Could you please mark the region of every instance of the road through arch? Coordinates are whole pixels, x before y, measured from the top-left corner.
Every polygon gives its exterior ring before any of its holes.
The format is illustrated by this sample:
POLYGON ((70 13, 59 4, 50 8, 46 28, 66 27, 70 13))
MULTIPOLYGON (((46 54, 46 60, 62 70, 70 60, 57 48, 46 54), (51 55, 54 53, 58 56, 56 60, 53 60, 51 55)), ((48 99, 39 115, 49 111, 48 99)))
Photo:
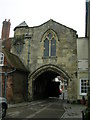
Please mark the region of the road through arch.
POLYGON ((70 79, 69 75, 63 70, 59 67, 55 65, 49 64, 47 65, 45 65, 39 68, 29 75, 29 94, 30 92, 29 97, 33 99, 33 100, 38 99, 44 99, 50 97, 58 97, 59 95, 58 93, 60 82, 55 82, 54 80, 57 76, 61 76, 63 79, 67 80, 67 85, 70 79))

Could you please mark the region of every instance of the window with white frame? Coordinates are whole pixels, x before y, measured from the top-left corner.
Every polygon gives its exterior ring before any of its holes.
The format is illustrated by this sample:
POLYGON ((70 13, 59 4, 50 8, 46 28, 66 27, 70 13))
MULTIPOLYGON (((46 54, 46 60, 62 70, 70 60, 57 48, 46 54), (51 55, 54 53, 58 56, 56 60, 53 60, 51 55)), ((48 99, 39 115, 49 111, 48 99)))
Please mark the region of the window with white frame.
POLYGON ((0 66, 3 66, 4 64, 4 55, 1 51, 0 53, 0 66))
POLYGON ((81 80, 80 78, 80 95, 87 95, 88 91, 89 82, 88 78, 84 79, 86 78, 82 78, 81 80))

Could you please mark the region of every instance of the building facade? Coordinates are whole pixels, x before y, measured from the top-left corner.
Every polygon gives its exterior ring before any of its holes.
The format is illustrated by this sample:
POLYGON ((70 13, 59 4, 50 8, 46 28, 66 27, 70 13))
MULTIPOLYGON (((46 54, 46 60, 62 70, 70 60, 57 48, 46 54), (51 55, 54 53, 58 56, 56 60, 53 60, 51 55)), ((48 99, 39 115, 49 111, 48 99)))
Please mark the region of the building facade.
MULTIPOLYGON (((8 60, 10 62, 9 67, 11 69, 14 67, 19 72, 13 73, 16 75, 13 77, 8 77, 9 81, 7 84, 9 86, 13 84, 12 81, 15 76, 17 76, 14 85, 15 85, 15 89, 11 90, 7 90, 9 95, 13 96, 13 93, 15 97, 9 97, 10 99, 13 98, 18 98, 14 100, 18 101, 20 95, 23 96, 22 91, 25 90, 25 95, 29 94, 28 95, 28 100, 38 99, 43 98, 47 98, 51 96, 56 96, 56 94, 58 94, 53 92, 59 90, 56 90, 56 86, 60 86, 54 82, 53 83, 53 79, 57 78, 58 75, 63 80, 61 81, 65 81, 67 85, 66 88, 67 88, 68 98, 66 98, 70 101, 74 101, 81 100, 83 96, 87 99, 87 95, 90 76, 89 71, 90 73, 90 57, 89 53, 90 49, 90 19, 90 0, 86 0, 86 27, 85 38, 77 38, 77 32, 74 30, 51 19, 45 23, 39 26, 31 27, 28 26, 25 21, 15 27, 14 32, 14 36, 13 38, 9 38, 10 26, 10 21, 4 21, 3 24, 2 35, 2 39, 0 42, 2 41, 2 47, 3 47, 8 50, 6 54, 6 58, 2 56, 5 54, 0 53, 0 61, 1 67, 7 63, 8 60), (23 68, 21 69, 18 63, 15 64, 16 61, 22 61, 23 65, 22 63, 23 68), (28 75, 27 68, 30 73, 27 79, 27 73, 28 75), (20 89, 18 88, 17 90, 18 84, 19 83, 20 85, 20 89), (3 65, 3 57, 5 62, 3 65), (8 56, 8 51, 9 51, 10 56, 8 56), (12 56, 13 60, 9 57, 12 56), (23 70, 24 66, 26 71, 23 70), (24 73, 26 77, 24 79, 24 73), (23 83, 25 83, 25 86, 23 86, 23 83), (12 92, 14 91, 12 90, 17 91, 17 92, 12 92), (11 66, 14 65, 13 67, 11 66), (18 66, 19 68, 16 67, 18 66), (24 80, 19 80, 22 79, 24 80)), ((7 67, 3 67, 3 72, 7 71, 7 67)), ((4 81, 5 77, 5 76, 1 77, 4 81)), ((20 97, 20 98, 24 100, 24 98, 20 97)))
MULTIPOLYGON (((90 0, 86 0, 86 6, 87 4, 86 9, 87 7, 86 11, 87 10, 86 18, 87 18, 86 24, 86 28, 87 32, 86 30, 87 35, 86 33, 88 40, 88 76, 89 82, 88 95, 88 101, 90 100, 90 0)), ((88 108, 89 106, 90 108, 90 102, 88 102, 88 108)))
POLYGON ((11 46, 11 42, 13 38, 9 38, 10 26, 10 21, 6 21, 6 19, 3 23, 2 30, 2 39, 0 41, 0 89, 1 93, 0 91, 0 96, 6 97, 8 102, 14 102, 12 103, 19 102, 27 100, 27 86, 28 82, 27 84, 28 78, 28 71, 18 57, 11 53, 10 54, 11 46), (18 86, 19 85, 21 86, 18 86))
POLYGON ((7 98, 8 102, 12 102, 13 103, 25 101, 27 100, 27 88, 28 90, 27 86, 28 88, 27 84, 28 86, 27 80, 28 82, 28 72, 24 65, 22 63, 19 59, 18 57, 13 54, 10 53, 10 52, 3 48, 2 51, 2 53, 0 53, 0 59, 3 61, 0 61, 0 77, 2 77, 2 79, 0 80, 2 84, 0 84, 0 87, 2 87, 2 96, 6 98, 7 98))
POLYGON ((90 0, 86 0, 86 19, 85 26, 86 24, 85 28, 86 26, 85 33, 85 37, 82 38, 78 38, 77 41, 77 50, 78 66, 78 99, 82 99, 82 97, 85 97, 85 99, 89 99, 87 97, 87 93, 89 92, 88 90, 90 86, 90 51, 89 53, 90 49, 90 0))
POLYGON ((78 38, 77 41, 77 51, 78 65, 78 70, 77 68, 78 74, 78 85, 77 90, 78 96, 78 100, 81 100, 84 95, 85 99, 87 99, 88 87, 88 81, 89 83, 88 74, 88 38, 82 37, 84 38, 78 38))
POLYGON ((19 57, 23 63, 28 69, 30 71, 28 83, 28 100, 42 98, 46 97, 46 98, 50 96, 51 95, 49 91, 51 91, 53 84, 52 86, 52 81, 55 77, 59 76, 63 77, 63 79, 67 80, 68 86, 67 88, 68 92, 68 100, 75 101, 73 100, 77 100, 77 94, 76 90, 77 86, 77 36, 76 31, 70 28, 63 25, 52 20, 50 20, 45 23, 39 26, 34 27, 30 27, 24 22, 19 25, 15 27, 14 32, 14 38, 12 42, 12 45, 11 52, 19 57))

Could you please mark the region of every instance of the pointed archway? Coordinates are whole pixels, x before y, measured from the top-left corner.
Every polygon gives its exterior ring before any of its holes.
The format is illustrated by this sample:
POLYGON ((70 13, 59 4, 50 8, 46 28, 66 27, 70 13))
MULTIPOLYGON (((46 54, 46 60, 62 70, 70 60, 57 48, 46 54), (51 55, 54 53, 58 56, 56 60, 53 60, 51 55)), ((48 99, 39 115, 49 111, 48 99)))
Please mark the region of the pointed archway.
POLYGON ((37 99, 46 98, 51 96, 56 97, 58 97, 58 91, 59 83, 53 82, 53 79, 57 77, 57 76, 61 76, 63 79, 67 80, 67 85, 68 85, 70 78, 68 74, 63 70, 59 67, 55 65, 50 64, 46 64, 48 65, 45 65, 39 68, 29 75, 29 85, 28 87, 29 91, 29 95, 30 99, 37 99))

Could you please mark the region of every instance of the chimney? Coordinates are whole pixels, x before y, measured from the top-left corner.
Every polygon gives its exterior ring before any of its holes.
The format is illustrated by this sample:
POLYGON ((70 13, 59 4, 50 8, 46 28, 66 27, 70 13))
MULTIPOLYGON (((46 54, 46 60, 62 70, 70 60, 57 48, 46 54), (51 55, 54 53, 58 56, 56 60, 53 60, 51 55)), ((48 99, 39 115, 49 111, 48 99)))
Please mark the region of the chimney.
POLYGON ((10 19, 7 21, 6 18, 4 22, 3 20, 2 30, 2 34, 1 38, 2 40, 6 40, 9 39, 10 29, 10 24, 11 26, 10 19))
POLYGON ((9 51, 10 51, 11 47, 11 40, 9 38, 10 31, 10 27, 11 23, 10 22, 10 18, 7 22, 6 18, 4 22, 3 20, 2 30, 2 34, 1 38, 2 42, 2 46, 9 51))

